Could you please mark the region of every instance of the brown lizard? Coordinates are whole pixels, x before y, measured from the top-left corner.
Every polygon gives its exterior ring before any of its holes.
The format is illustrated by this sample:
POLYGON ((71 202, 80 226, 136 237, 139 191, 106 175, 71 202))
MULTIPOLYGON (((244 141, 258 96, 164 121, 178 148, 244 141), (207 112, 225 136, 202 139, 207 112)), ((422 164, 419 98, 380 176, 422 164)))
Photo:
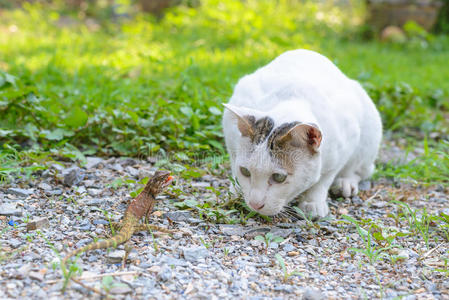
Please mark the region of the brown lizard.
POLYGON ((106 240, 95 242, 75 250, 71 252, 62 260, 61 265, 64 273, 66 273, 65 265, 69 258, 88 251, 98 249, 105 249, 111 247, 116 247, 120 244, 124 243, 130 239, 134 232, 143 230, 154 229, 166 232, 171 232, 149 224, 139 224, 140 219, 144 216, 148 218, 155 204, 155 196, 170 184, 173 178, 168 171, 156 171, 156 172, 146 185, 143 190, 130 204, 125 212, 122 222, 118 225, 121 229, 118 234, 113 237, 106 240))

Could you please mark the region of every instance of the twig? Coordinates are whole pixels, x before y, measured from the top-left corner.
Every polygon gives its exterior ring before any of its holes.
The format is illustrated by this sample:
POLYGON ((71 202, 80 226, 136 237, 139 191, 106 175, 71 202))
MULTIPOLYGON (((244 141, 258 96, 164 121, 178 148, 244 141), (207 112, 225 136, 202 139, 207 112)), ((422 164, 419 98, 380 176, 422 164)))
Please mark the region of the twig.
POLYGON ((372 200, 379 194, 380 190, 377 190, 373 195, 364 201, 364 202, 368 202, 372 200))
POLYGON ((431 254, 444 243, 441 243, 435 247, 427 252, 422 256, 421 260, 426 258, 431 254))
POLYGON ((71 280, 85 288, 93 292, 101 295, 102 296, 106 297, 107 295, 101 291, 93 287, 91 287, 85 284, 78 279, 72 277, 71 280))

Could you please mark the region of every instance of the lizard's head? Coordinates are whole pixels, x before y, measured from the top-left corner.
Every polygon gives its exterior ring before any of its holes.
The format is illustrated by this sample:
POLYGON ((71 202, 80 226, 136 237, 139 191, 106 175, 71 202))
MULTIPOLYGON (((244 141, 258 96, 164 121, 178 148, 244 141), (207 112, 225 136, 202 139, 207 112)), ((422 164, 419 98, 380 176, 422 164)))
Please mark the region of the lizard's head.
POLYGON ((159 193, 165 188, 169 185, 170 185, 173 180, 173 177, 171 176, 169 171, 160 170, 156 171, 151 180, 150 178, 151 194, 155 195, 159 193))

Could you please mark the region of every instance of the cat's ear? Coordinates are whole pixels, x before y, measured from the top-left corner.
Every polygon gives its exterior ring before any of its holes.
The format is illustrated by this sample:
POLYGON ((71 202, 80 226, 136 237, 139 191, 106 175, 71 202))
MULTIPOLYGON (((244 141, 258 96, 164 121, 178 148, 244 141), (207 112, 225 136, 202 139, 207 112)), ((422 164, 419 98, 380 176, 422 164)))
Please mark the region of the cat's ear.
POLYGON ((314 153, 318 152, 322 140, 322 136, 321 132, 316 125, 312 124, 298 124, 293 127, 284 135, 279 139, 280 143, 284 144, 288 142, 291 145, 295 147, 300 147, 305 145, 314 153))
POLYGON ((242 116, 238 111, 239 109, 235 106, 229 104, 223 103, 226 109, 227 109, 234 115, 237 120, 237 125, 240 132, 243 137, 250 137, 250 138, 254 136, 254 130, 253 126, 255 119, 253 116, 242 116))

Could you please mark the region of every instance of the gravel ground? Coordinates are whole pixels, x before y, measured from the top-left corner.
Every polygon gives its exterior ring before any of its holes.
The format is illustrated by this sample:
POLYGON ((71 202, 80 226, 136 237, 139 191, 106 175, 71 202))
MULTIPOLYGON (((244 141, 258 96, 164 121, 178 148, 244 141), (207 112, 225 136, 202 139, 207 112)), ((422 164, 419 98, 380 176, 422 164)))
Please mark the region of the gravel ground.
MULTIPOLYGON (((313 299, 372 298, 434 299, 449 299, 448 243, 443 232, 431 222, 428 229, 429 241, 425 243, 426 231, 413 231, 406 215, 401 218, 399 205, 389 202, 394 199, 407 203, 411 209, 422 213, 423 206, 430 215, 449 214, 449 191, 440 186, 425 188, 384 180, 362 183, 359 198, 329 200, 331 211, 330 217, 314 223, 291 216, 267 221, 261 218, 249 218, 244 224, 219 224, 226 220, 241 220, 238 211, 226 216, 226 211, 215 210, 202 203, 216 203, 219 194, 226 195, 230 184, 228 178, 206 175, 193 180, 176 179, 176 185, 160 196, 151 220, 153 224, 176 230, 173 235, 145 232, 136 233, 131 240, 132 250, 123 269, 121 263, 125 252, 123 245, 111 250, 96 250, 80 256, 75 265, 82 271, 81 280, 87 287, 94 287, 115 298, 137 299, 313 299), (363 224, 377 224, 372 232, 381 232, 385 238, 393 236, 389 249, 387 241, 372 240, 364 243, 362 229, 359 233, 353 224, 343 221, 342 215, 352 216, 363 224), (183 209, 190 205, 199 209, 183 209), (281 259, 286 266, 283 272, 281 259)), ((121 178, 137 180, 149 176, 155 171, 150 162, 121 158, 104 159, 91 157, 84 167, 62 163, 54 163, 32 180, 18 179, 0 187, 0 299, 62 299, 101 298, 94 291, 71 281, 65 293, 61 292, 63 282, 59 265, 59 256, 99 238, 110 237, 109 220, 119 221, 131 198, 129 192, 138 188, 133 182, 125 183, 121 178)), ((392 160, 386 154, 381 159, 392 160)))

